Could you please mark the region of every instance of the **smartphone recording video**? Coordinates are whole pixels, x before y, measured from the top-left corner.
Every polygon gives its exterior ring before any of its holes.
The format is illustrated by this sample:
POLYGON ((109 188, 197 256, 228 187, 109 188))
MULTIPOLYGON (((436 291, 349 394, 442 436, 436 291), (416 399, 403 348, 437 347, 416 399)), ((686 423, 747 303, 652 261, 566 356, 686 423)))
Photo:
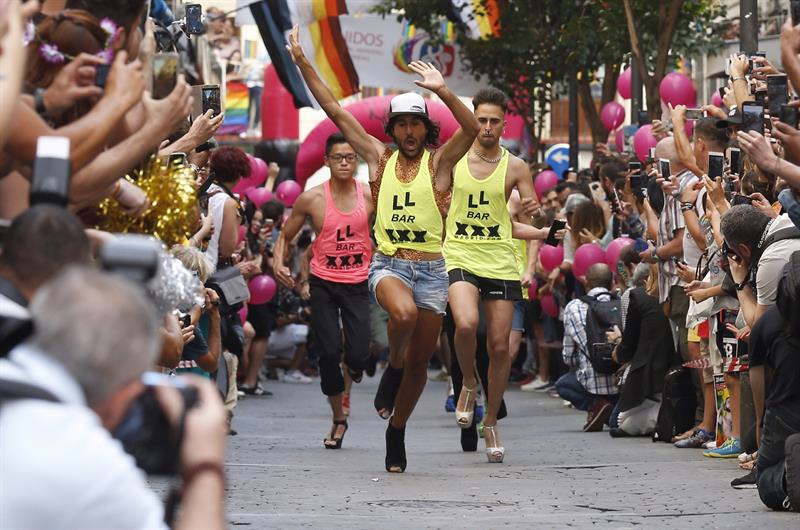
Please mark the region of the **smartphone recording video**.
POLYGON ((724 154, 719 152, 710 152, 708 156, 708 175, 711 180, 714 180, 718 177, 722 178, 724 171, 724 154))
POLYGON ((202 8, 201 4, 194 3, 192 4, 185 4, 186 32, 190 35, 198 35, 204 33, 204 28, 202 18, 202 8))
POLYGON ((162 99, 167 97, 173 90, 176 86, 179 72, 179 54, 171 52, 169 53, 160 53, 153 56, 152 63, 152 97, 155 99, 162 99))
POLYGON ((786 74, 767 75, 767 86, 768 108, 770 116, 774 117, 779 115, 781 110, 781 106, 788 103, 788 82, 786 74))
POLYGON ((745 102, 742 109, 742 124, 741 131, 746 132, 755 131, 763 135, 764 129, 763 120, 764 108, 762 104, 756 103, 745 102))
POLYGON ((698 120, 704 117, 705 113, 704 109, 694 108, 692 109, 686 109, 685 114, 685 119, 692 121, 698 120))
POLYGON ((672 174, 671 171, 670 160, 661 158, 659 161, 659 172, 662 178, 666 179, 670 178, 672 174))
POLYGON ((779 121, 788 125, 794 128, 798 128, 798 110, 796 107, 785 104, 780 106, 779 121))

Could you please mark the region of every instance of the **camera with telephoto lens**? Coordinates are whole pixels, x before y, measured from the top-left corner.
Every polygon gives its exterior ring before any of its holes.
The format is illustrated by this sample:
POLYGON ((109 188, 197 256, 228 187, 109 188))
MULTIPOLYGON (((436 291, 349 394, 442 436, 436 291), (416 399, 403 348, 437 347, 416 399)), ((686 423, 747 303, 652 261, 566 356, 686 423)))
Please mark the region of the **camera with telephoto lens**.
POLYGON ((132 403, 126 415, 112 434, 122 443, 124 450, 134 458, 138 467, 150 475, 177 475, 180 467, 180 450, 183 439, 185 414, 198 403, 197 389, 182 382, 181 380, 158 373, 149 372, 142 375, 142 379, 145 389, 132 403), (182 414, 177 424, 173 424, 166 415, 156 395, 157 387, 170 387, 175 388, 182 401, 182 414))

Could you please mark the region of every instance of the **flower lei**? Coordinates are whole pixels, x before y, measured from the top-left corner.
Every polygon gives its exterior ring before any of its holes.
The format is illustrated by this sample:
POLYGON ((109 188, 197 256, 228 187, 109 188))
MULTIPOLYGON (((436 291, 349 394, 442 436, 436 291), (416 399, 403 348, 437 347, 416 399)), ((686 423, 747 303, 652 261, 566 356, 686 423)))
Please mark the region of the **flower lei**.
MULTIPOLYGON (((23 43, 26 47, 38 39, 40 42, 38 49, 39 54, 45 62, 55 65, 64 63, 68 60, 72 60, 76 57, 63 53, 55 44, 42 41, 36 30, 34 23, 29 21, 25 29, 23 36, 23 43)), ((110 18, 102 18, 99 23, 100 27, 106 32, 108 36, 105 42, 103 49, 96 54, 98 57, 102 58, 105 64, 109 64, 113 61, 114 55, 114 51, 111 47, 115 38, 118 34, 120 29, 110 18)))

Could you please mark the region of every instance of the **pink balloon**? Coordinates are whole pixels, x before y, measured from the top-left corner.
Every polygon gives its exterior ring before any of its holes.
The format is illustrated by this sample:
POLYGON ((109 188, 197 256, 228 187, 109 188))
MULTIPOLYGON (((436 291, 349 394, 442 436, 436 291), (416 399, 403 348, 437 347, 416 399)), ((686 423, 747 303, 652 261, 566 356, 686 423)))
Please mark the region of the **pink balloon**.
POLYGON ((714 91, 712 95, 711 100, 712 105, 717 106, 715 107, 723 108, 724 104, 722 98, 719 93, 719 91, 714 91))
POLYGON ((248 178, 247 179, 250 183, 251 186, 261 186, 266 181, 268 170, 266 162, 260 158, 250 156, 250 166, 251 170, 248 178))
POLYGON ((237 245, 243 241, 245 240, 247 228, 245 226, 241 225, 240 224, 238 231, 237 245))
POLYGON ((679 105, 693 106, 696 101, 696 90, 692 81, 686 75, 675 72, 671 72, 662 79, 659 88, 659 94, 662 101, 666 104, 672 104, 673 107, 679 105))
POLYGON ((533 278, 529 287, 528 288, 528 296, 530 301, 536 300, 538 296, 538 281, 534 278, 533 278))
POLYGON ((620 74, 617 80, 617 88, 618 92, 622 98, 626 99, 630 99, 631 95, 631 80, 632 72, 630 68, 627 68, 620 74))
POLYGON ((558 174, 551 170, 546 170, 539 173, 536 177, 534 183, 535 190, 539 198, 543 197, 544 192, 556 186, 559 180, 558 174))
POLYGON ((562 246, 553 246, 545 244, 541 246, 539 253, 539 259, 544 269, 548 272, 560 266, 563 261, 564 255, 564 250, 562 246))
POLYGON ((248 313, 248 308, 247 304, 244 304, 242 308, 239 312, 239 316, 242 324, 246 321, 248 313))
POLYGON ((273 196, 272 192, 266 188, 260 187, 252 188, 246 191, 246 196, 253 202, 256 207, 260 207, 264 203, 272 200, 273 196))
POLYGON ((615 135, 615 145, 618 152, 621 153, 625 150, 624 139, 624 133, 623 129, 619 129, 615 135))
POLYGON ((624 122, 625 116, 625 109, 621 104, 615 101, 611 101, 604 105, 600 113, 600 117, 601 121, 608 131, 612 131, 616 129, 624 122))
POLYGON ((606 253, 599 245, 592 243, 588 243, 583 245, 582 245, 576 250, 573 262, 573 274, 577 277, 585 275, 589 267, 597 263, 605 263, 606 253))
POLYGON ((276 196, 285 206, 290 207, 293 205, 298 196, 302 193, 302 189, 296 181, 292 180, 287 180, 280 183, 276 189, 276 196))
POLYGON ((541 297, 540 301, 543 312, 549 316, 554 318, 558 317, 559 311, 558 304, 554 297, 550 292, 541 297))
POLYGON ((657 142, 652 133, 652 124, 646 124, 638 129, 634 135, 633 140, 633 144, 634 150, 639 160, 643 163, 645 162, 649 154, 649 149, 656 146, 657 142))
POLYGON ((606 251, 606 263, 612 268, 612 272, 616 270, 616 265, 622 250, 627 246, 634 244, 632 239, 625 237, 621 237, 612 241, 609 245, 606 251))
POLYGON ((262 304, 271 300, 274 296, 277 290, 277 285, 274 279, 270 276, 265 274, 261 274, 250 279, 248 285, 251 297, 250 298, 250 303, 257 304, 262 304))
POLYGON ((247 191, 253 187, 252 182, 247 178, 241 178, 237 184, 233 187, 231 191, 242 196, 246 196, 247 191))

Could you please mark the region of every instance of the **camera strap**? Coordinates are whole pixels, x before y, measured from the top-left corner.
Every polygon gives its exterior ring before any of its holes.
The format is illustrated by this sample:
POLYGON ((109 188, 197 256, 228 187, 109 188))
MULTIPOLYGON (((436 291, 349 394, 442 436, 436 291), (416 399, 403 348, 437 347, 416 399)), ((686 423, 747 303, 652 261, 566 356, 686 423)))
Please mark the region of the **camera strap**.
POLYGON ((36 385, 21 381, 0 378, 0 404, 11 400, 28 399, 32 399, 57 403, 62 402, 55 395, 41 387, 36 385))

